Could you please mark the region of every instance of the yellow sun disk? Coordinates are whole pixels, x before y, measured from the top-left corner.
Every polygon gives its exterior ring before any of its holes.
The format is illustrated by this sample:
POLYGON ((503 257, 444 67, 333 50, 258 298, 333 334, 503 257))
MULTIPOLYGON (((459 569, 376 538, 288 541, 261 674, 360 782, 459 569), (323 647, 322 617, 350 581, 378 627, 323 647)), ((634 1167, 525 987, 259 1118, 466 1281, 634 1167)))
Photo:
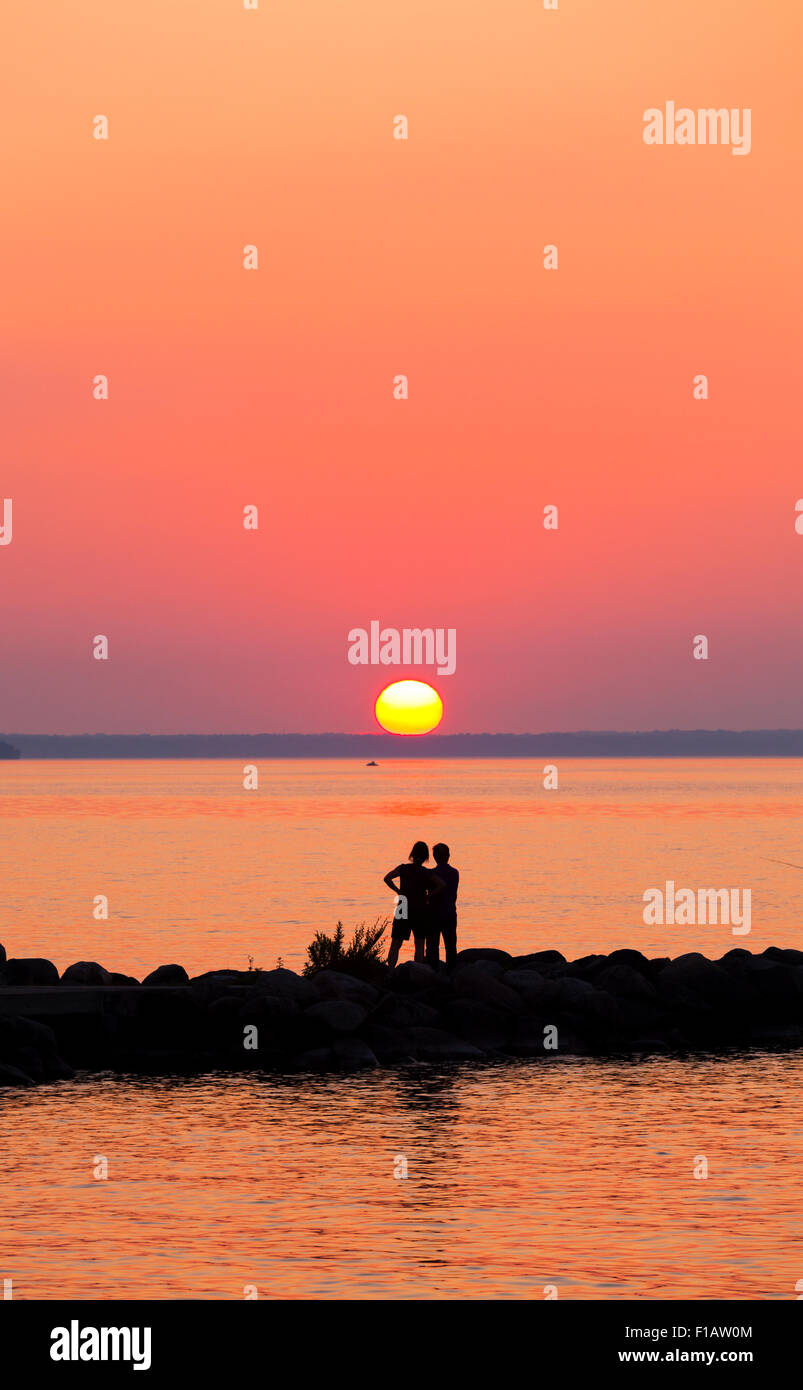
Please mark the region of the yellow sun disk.
POLYGON ((424 682, 409 680, 393 683, 382 691, 376 700, 375 709, 376 718, 383 729, 392 733, 410 735, 427 733, 437 727, 443 717, 443 702, 434 688, 424 682))

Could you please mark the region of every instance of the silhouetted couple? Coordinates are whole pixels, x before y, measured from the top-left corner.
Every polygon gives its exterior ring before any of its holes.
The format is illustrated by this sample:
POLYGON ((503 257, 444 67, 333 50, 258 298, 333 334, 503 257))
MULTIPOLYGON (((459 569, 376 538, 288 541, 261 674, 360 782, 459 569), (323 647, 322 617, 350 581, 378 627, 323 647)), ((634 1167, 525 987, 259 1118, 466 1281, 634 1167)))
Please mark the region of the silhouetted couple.
POLYGON ((396 966, 401 946, 412 934, 415 946, 415 960, 438 968, 440 940, 443 936, 447 969, 456 965, 457 916, 455 907, 460 873, 449 864, 450 851, 448 846, 441 843, 432 847, 436 870, 424 867, 429 858, 429 849, 426 843, 419 841, 414 844, 407 863, 400 864, 385 876, 384 881, 398 896, 387 964, 392 969, 396 966))

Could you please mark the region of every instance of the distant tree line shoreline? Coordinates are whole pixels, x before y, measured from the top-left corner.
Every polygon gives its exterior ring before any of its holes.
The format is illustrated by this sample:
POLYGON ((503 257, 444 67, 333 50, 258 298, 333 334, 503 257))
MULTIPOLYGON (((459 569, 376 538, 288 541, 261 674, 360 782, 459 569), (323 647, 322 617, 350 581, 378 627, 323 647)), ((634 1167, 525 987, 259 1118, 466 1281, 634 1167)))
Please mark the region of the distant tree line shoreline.
POLYGON ((378 733, 356 734, 329 733, 317 734, 83 734, 79 735, 9 734, 0 744, 0 758, 139 758, 359 758, 365 760, 446 757, 509 758, 518 757, 803 757, 803 730, 663 730, 635 732, 592 731, 510 734, 432 734, 421 737, 402 737, 378 733))

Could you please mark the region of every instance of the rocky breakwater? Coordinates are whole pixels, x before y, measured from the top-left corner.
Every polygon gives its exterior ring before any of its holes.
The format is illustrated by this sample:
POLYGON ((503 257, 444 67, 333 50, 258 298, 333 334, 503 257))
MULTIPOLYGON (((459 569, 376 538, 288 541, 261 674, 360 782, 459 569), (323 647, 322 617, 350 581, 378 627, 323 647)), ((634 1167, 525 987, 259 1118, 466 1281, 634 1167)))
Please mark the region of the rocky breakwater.
POLYGON ((22 1084, 67 1078, 77 1069, 190 1074, 206 1070, 345 1071, 372 1066, 468 1062, 504 1057, 550 1060, 563 1057, 803 1046, 803 952, 770 947, 759 956, 737 947, 714 962, 697 953, 653 960, 632 949, 568 960, 551 949, 514 957, 501 950, 464 950, 451 973, 408 962, 370 982, 328 969, 308 978, 288 970, 254 971, 218 970, 190 979, 181 965, 164 965, 140 982, 91 962, 76 962, 60 976, 50 961, 0 958, 0 1084, 22 1084))

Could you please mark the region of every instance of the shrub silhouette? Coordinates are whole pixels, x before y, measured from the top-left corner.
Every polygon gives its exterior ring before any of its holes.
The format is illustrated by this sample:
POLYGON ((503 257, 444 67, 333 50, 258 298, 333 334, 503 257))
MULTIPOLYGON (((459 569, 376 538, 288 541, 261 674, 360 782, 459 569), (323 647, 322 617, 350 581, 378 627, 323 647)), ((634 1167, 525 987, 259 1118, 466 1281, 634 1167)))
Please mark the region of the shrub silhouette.
POLYGON ((367 980, 378 978, 385 971, 382 956, 382 942, 390 919, 376 919, 372 928, 363 923, 356 927, 349 945, 345 947, 345 936, 342 922, 338 921, 334 934, 330 936, 323 932, 317 932, 313 940, 307 947, 308 960, 303 969, 304 976, 311 976, 324 969, 333 970, 367 980))

